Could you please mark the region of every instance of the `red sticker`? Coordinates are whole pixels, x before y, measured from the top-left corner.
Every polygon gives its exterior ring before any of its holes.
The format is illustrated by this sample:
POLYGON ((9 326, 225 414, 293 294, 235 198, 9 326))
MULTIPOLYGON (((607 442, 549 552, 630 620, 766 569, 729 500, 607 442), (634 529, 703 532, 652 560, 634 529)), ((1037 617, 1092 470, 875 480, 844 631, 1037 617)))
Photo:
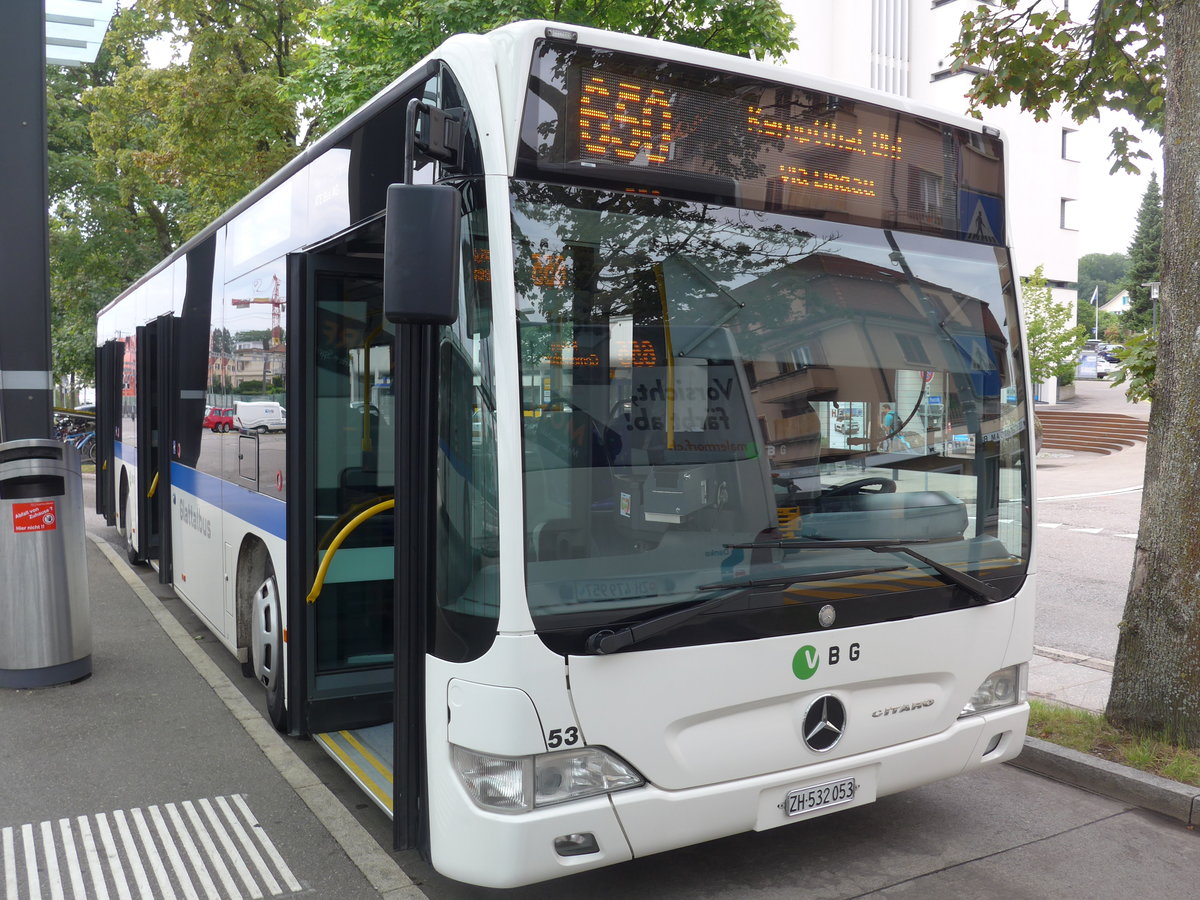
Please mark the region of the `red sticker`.
POLYGON ((55 501, 47 501, 13 504, 13 527, 15 533, 37 532, 55 530, 57 521, 55 501))

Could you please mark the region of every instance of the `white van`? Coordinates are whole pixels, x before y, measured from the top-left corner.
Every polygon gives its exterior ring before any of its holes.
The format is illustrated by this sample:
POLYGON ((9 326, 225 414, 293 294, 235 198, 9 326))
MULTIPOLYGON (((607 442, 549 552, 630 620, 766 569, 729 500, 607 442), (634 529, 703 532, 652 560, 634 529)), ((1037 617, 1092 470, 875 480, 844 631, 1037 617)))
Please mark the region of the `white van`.
POLYGON ((269 431, 286 431, 286 410, 278 402, 268 401, 258 402, 236 401, 234 405, 233 420, 234 426, 238 431, 265 433, 269 431))

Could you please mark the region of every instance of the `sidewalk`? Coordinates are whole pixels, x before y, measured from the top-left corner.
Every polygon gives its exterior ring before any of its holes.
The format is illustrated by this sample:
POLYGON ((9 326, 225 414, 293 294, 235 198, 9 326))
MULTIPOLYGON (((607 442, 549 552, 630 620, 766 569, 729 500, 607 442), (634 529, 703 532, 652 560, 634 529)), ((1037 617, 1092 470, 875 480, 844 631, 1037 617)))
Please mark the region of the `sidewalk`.
POLYGON ((171 611, 179 601, 159 596, 120 557, 89 512, 85 544, 90 593, 93 675, 79 683, 39 689, 0 691, 0 867, 9 897, 316 896, 412 900, 424 896, 268 722, 206 651, 212 636, 183 625, 171 611))
POLYGON ((1092 712, 1102 714, 1106 705, 1111 688, 1112 662, 1083 656, 1065 651, 1035 646, 1035 655, 1029 664, 1029 696, 1092 712))

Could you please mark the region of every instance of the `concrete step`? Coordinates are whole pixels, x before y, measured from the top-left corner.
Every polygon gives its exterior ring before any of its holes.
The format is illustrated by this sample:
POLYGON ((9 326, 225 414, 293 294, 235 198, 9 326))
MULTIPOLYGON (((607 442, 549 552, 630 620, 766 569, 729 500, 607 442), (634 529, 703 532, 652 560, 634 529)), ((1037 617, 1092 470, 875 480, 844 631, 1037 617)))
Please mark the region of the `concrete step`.
POLYGON ((1057 449, 1099 453, 1112 453, 1148 439, 1148 421, 1120 414, 1078 412, 1055 410, 1038 410, 1037 415, 1043 430, 1043 449, 1057 449))

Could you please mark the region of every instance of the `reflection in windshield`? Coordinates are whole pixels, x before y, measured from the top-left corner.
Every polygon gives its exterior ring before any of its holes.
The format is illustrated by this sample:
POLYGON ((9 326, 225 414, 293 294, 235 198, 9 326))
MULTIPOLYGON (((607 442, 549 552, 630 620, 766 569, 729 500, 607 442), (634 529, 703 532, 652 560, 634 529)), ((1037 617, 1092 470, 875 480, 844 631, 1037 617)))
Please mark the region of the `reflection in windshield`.
MULTIPOLYGON (((1007 254, 992 246, 649 197, 515 183, 513 213, 521 333, 528 593, 536 622, 563 615, 618 622, 695 597, 700 587, 755 576, 782 562, 782 553, 761 546, 772 539, 924 541, 928 558, 984 579, 1022 574, 1028 544, 1023 386, 1011 344, 1017 335, 1007 254)), ((813 565, 815 571, 877 565, 870 550, 847 547, 813 565)), ((823 591, 878 595, 879 578, 864 577, 823 591)), ((918 566, 894 591, 946 584, 918 566)))

